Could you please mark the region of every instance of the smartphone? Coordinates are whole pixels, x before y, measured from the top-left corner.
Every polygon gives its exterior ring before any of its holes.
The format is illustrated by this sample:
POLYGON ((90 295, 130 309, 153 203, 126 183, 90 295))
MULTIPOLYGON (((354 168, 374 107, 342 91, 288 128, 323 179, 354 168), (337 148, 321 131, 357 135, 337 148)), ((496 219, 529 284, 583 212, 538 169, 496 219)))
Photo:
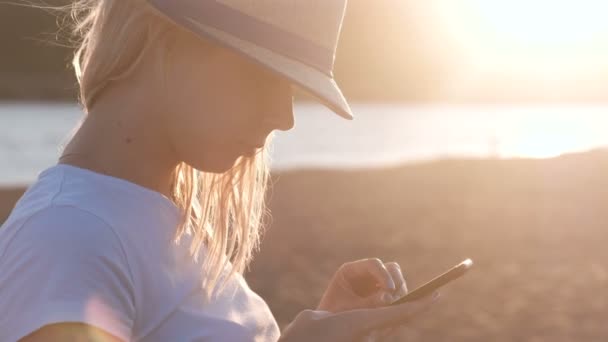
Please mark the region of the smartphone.
POLYGON ((397 305, 423 298, 431 294, 439 288, 448 283, 462 276, 472 267, 473 263, 472 259, 467 259, 446 272, 438 276, 426 283, 393 302, 388 305, 397 305))

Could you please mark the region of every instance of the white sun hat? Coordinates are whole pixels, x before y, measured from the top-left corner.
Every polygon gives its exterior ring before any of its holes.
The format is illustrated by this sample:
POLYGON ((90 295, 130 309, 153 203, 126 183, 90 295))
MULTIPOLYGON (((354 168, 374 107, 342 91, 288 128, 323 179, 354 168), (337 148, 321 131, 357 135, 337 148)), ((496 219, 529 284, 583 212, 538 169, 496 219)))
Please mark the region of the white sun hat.
POLYGON ((334 60, 347 0, 147 0, 150 4, 172 21, 196 34, 209 39, 234 50, 285 77, 317 97, 322 103, 342 117, 349 119, 353 118, 352 111, 335 81, 333 75, 334 60))

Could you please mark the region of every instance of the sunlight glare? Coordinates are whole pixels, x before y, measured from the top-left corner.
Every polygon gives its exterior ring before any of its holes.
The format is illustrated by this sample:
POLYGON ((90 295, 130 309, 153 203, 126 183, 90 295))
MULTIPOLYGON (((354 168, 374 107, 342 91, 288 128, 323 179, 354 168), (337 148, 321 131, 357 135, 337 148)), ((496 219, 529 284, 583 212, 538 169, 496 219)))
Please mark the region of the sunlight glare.
POLYGON ((507 40, 515 44, 530 46, 563 46, 593 42, 598 34, 608 32, 608 22, 605 17, 608 12, 608 2, 600 0, 593 1, 585 0, 580 1, 564 0, 511 0, 507 1, 499 0, 465 0, 471 8, 475 10, 487 28, 499 37, 507 40))
POLYGON ((553 77, 564 74, 585 72, 596 73, 599 66, 605 66, 608 55, 608 22, 605 18, 608 14, 608 1, 592 0, 508 0, 463 0, 459 1, 439 0, 431 4, 441 23, 438 27, 455 45, 454 55, 464 54, 476 69, 491 70, 523 70, 527 73, 553 77))
POLYGON ((597 108, 596 120, 577 120, 576 116, 566 115, 567 111, 573 109, 569 107, 564 107, 560 109, 548 109, 541 115, 538 107, 534 115, 524 109, 513 113, 512 121, 506 124, 502 133, 504 140, 501 146, 501 157, 548 158, 558 156, 565 153, 581 152, 587 150, 592 146, 602 146, 603 129, 601 124, 592 124, 604 122, 605 114, 597 108))

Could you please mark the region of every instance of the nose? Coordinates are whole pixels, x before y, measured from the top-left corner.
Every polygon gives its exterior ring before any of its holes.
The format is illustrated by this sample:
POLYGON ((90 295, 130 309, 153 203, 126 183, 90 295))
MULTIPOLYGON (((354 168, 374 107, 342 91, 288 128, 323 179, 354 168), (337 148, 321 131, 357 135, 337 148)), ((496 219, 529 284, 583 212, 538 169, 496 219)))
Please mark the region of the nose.
POLYGON ((289 84, 286 88, 276 92, 273 96, 272 104, 267 109, 267 114, 263 117, 266 124, 274 129, 285 131, 291 130, 295 124, 295 120, 293 110, 293 93, 291 87, 289 84))
POLYGON ((290 100, 289 104, 285 105, 282 109, 278 110, 272 115, 268 117, 265 121, 275 129, 283 131, 287 131, 292 129, 295 125, 295 121, 293 111, 293 102, 294 101, 290 100))

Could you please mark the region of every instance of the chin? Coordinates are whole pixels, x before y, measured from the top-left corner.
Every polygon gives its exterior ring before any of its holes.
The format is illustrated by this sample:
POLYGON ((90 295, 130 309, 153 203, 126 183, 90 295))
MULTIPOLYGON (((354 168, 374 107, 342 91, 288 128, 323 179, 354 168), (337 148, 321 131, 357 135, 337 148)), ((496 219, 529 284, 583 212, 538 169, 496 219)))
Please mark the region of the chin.
POLYGON ((226 159, 207 160, 199 161, 195 163, 189 163, 189 165, 202 172, 221 174, 226 172, 232 168, 235 164, 238 159, 234 158, 224 158, 226 159))

